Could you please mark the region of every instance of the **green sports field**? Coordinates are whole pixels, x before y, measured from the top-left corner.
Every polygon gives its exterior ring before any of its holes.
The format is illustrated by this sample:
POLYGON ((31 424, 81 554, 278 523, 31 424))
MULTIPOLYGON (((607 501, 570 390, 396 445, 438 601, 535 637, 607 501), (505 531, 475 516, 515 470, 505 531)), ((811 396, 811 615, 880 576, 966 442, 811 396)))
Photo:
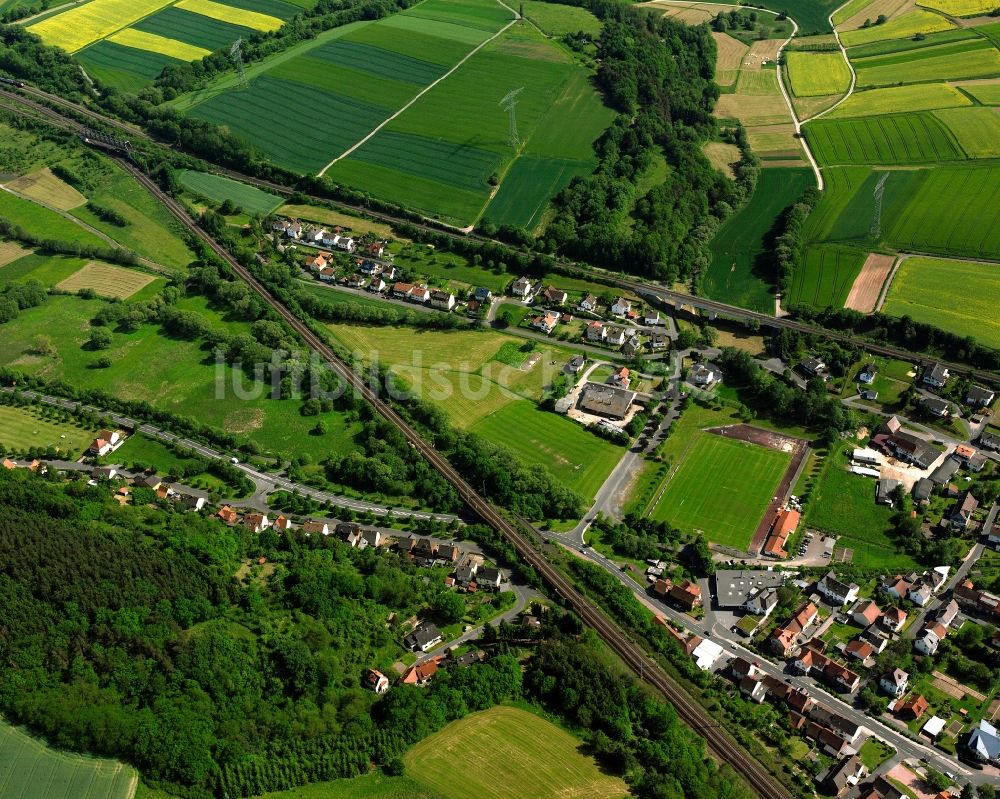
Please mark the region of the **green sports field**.
POLYGON ((138 775, 134 768, 115 761, 84 757, 53 750, 0 719, 0 791, 5 799, 51 799, 55 797, 71 797, 75 799, 132 799, 136 789, 138 775))
POLYGON ((407 774, 418 783, 435 792, 445 799, 466 799, 470 796, 486 799, 620 799, 628 794, 628 787, 621 779, 609 776, 597 767, 593 759, 583 754, 580 741, 557 726, 529 712, 512 707, 498 706, 454 722, 414 746, 404 757, 407 774))
POLYGON ((218 203, 229 200, 249 214, 268 214, 284 202, 282 198, 259 189, 221 176, 184 169, 178 176, 181 183, 187 190, 218 203))
POLYGON ((917 321, 935 325, 961 336, 971 336, 984 345, 1000 349, 1000 319, 996 312, 996 301, 1000 294, 1000 266, 978 262, 920 257, 909 257, 901 264, 893 280, 883 309, 885 313, 897 316, 907 315, 917 321))
POLYGON ((687 531, 701 530, 710 541, 739 549, 746 549, 791 460, 790 454, 727 438, 702 431, 695 435, 689 447, 671 466, 661 495, 652 511, 652 517, 687 531))
POLYGON ((765 240, 784 210, 795 202, 804 190, 814 184, 813 172, 804 168, 774 168, 761 170, 753 195, 741 209, 723 223, 711 244, 713 259, 703 283, 705 294, 714 299, 767 313, 773 313, 776 277, 772 264, 767 255, 765 240))

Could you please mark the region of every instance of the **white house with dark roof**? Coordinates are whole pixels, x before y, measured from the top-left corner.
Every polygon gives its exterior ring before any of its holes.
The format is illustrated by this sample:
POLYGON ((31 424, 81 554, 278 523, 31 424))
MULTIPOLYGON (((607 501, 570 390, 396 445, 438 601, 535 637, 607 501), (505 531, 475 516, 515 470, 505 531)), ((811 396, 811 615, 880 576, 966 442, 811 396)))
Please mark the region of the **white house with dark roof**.
POLYGON ((936 388, 940 388, 945 386, 950 377, 950 371, 940 363, 930 363, 925 368, 922 377, 922 382, 926 385, 936 388))
POLYGON ((891 672, 882 676, 879 683, 882 690, 892 696, 899 697, 904 695, 907 692, 909 675, 906 671, 896 668, 891 672))

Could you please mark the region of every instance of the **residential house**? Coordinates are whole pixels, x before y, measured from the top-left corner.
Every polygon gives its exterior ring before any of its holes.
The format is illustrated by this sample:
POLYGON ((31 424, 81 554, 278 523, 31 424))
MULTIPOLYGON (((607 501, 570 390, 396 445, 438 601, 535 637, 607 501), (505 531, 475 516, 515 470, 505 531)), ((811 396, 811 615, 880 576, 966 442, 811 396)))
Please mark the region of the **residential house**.
POLYGON ((365 673, 363 680, 363 685, 377 694, 383 694, 387 692, 389 688, 389 681, 387 677, 379 671, 372 669, 368 669, 365 673))
POLYGON ((740 680, 746 677, 755 678, 762 672, 757 664, 738 656, 734 658, 730 665, 731 672, 736 680, 740 680))
POLYGON ((327 536, 330 534, 329 526, 327 522, 320 520, 309 520, 302 525, 302 531, 307 535, 317 534, 327 536))
POLYGON ((363 529, 360 524, 352 523, 340 523, 335 526, 333 533, 352 547, 358 547, 362 540, 363 529))
POLYGON ((431 294, 430 290, 425 285, 416 285, 411 287, 407 293, 406 300, 420 304, 426 303, 430 300, 431 294))
POLYGON ((623 388, 628 388, 631 382, 630 371, 627 367, 622 366, 616 369, 612 374, 610 381, 613 385, 619 386, 623 388))
POLYGON ((454 294, 446 291, 436 290, 430 291, 430 302, 431 306, 439 310, 450 311, 454 309, 456 302, 454 294))
POLYGON ((897 633, 901 631, 906 621, 908 614, 903 610, 894 606, 889 606, 881 617, 881 624, 891 633, 897 633))
POLYGON ((101 466, 95 468, 91 473, 91 477, 95 480, 113 480, 117 474, 117 468, 113 466, 101 466))
POLYGON ((868 363, 858 375, 858 382, 867 385, 871 385, 874 381, 877 375, 877 369, 874 363, 868 363))
POLYGON ((935 397, 925 397, 921 399, 921 405, 927 412, 936 417, 941 418, 946 418, 951 414, 952 406, 948 401, 935 397))
POLYGON ((567 293, 552 286, 548 286, 542 291, 540 295, 543 301, 552 305, 559 306, 566 304, 568 297, 567 293))
POLYGON ((931 584, 921 580, 912 585, 907 593, 907 599, 920 607, 924 607, 929 602, 933 595, 933 590, 931 584))
POLYGON ((659 313, 659 312, 653 309, 648 309, 643 316, 643 324, 647 326, 656 326, 663 325, 664 322, 659 313))
POLYGON ((968 612, 974 612, 987 618, 996 623, 1000 618, 1000 597, 990 593, 976 589, 971 581, 967 579, 954 589, 953 596, 961 607, 968 612))
POLYGON ((415 557, 425 559, 432 559, 437 556, 438 548, 438 543, 429 538, 424 537, 417 540, 412 548, 411 552, 415 557))
POLYGON ((347 252, 353 252, 356 247, 356 241, 351 237, 339 236, 335 244, 336 247, 347 252))
POLYGON ((870 643, 858 638, 847 643, 844 651, 845 655, 862 661, 866 660, 874 655, 874 648, 870 643))
POLYGON ((898 575, 883 582, 882 589, 891 597, 898 600, 902 600, 906 598, 912 584, 900 575, 898 575))
POLYGON ((885 506, 894 507, 894 498, 893 494, 900 484, 898 480, 885 478, 877 480, 876 487, 876 494, 875 498, 876 504, 887 505, 885 506))
POLYGON ((991 451, 1000 451, 1000 434, 984 431, 980 435, 978 440, 981 448, 991 451))
POLYGON ((625 357, 630 359, 635 357, 642 349, 642 343, 637 337, 629 337, 622 346, 622 352, 625 357))
POLYGON ((898 458, 911 463, 923 469, 929 468, 932 463, 938 458, 940 453, 927 442, 912 434, 900 431, 893 434, 886 439, 886 445, 898 458))
POLYGON ((437 552, 437 558, 444 561, 452 563, 456 562, 461 554, 461 550, 457 546, 445 544, 439 544, 437 552))
POLYGON ((400 683, 421 686, 427 685, 436 674, 438 670, 440 661, 440 657, 435 657, 423 662, 415 664, 405 671, 400 679, 400 683))
POLYGON ((597 298, 591 294, 586 294, 579 302, 577 307, 580 311, 587 312, 593 312, 596 310, 598 303, 597 298))
POLYGON ((620 297, 610 306, 610 312, 613 316, 624 317, 632 310, 632 302, 620 297))
POLYGON ((394 284, 392 288, 392 296, 397 299, 408 299, 410 291, 415 287, 412 284, 400 281, 394 284))
POLYGON ((928 702, 926 698, 918 694, 913 694, 910 698, 896 706, 895 713, 902 718, 912 720, 920 718, 928 708, 928 702))
POLYGON ((318 271, 318 277, 322 282, 333 283, 336 279, 336 271, 330 267, 324 267, 318 271))
POLYGON ((376 548, 380 546, 386 539, 379 530, 371 529, 363 531, 358 545, 359 549, 364 549, 370 546, 376 548))
POLYGON ((502 580, 502 574, 498 569, 491 567, 486 567, 477 570, 476 578, 475 580, 477 587, 481 589, 499 590, 502 580))
POLYGON ((601 342, 605 340, 607 335, 607 330, 603 323, 599 321, 592 321, 587 326, 586 336, 588 340, 601 342))
POLYGON ((714 364, 705 362, 706 363, 698 363, 689 370, 688 379, 692 384, 706 388, 710 387, 718 382, 722 381, 722 372, 720 368, 714 364))
POLYGON ((930 475, 929 479, 932 484, 940 485, 944 485, 950 482, 959 469, 960 465, 959 461, 954 458, 949 457, 944 459, 935 469, 930 475))
POLYGON ((203 509, 207 503, 208 499, 204 494, 196 494, 188 492, 181 498, 181 503, 185 510, 190 511, 199 511, 203 509))
POLYGON ((533 293, 533 286, 530 280, 526 277, 522 276, 511 283, 511 292, 513 296, 525 299, 530 298, 533 293))
POLYGON ((493 297, 492 291, 485 287, 477 287, 473 293, 473 299, 480 304, 484 304, 490 302, 493 297))
POLYGON ((823 676, 827 682, 847 693, 853 693, 857 691, 860 685, 860 675, 833 661, 830 661, 823 670, 823 676))
POLYGON ((108 440, 98 437, 93 440, 88 451, 92 454, 99 457, 109 454, 112 450, 112 444, 108 440))
POLYGON ((814 357, 810 357, 800 361, 799 366, 803 372, 812 377, 821 377, 826 373, 827 367, 823 361, 814 357))
POLYGON ((381 276, 374 276, 367 285, 367 290, 372 293, 378 294, 383 292, 387 287, 385 280, 383 280, 381 276))
POLYGON ((952 457, 961 463, 967 463, 976 456, 977 452, 975 448, 967 444, 958 444, 955 448, 952 454, 952 457))
POLYGON ((330 254, 322 252, 306 258, 304 264, 306 268, 314 272, 318 272, 329 265, 327 258, 330 254))
POLYGON ((865 600, 860 602, 855 607, 852 614, 852 620, 861 627, 866 627, 877 622, 882 615, 881 611, 875 602, 871 600, 865 600))
POLYGON ((216 514, 223 522, 230 526, 236 524, 239 520, 239 515, 230 505, 225 505, 216 514))
POLYGON ((580 372, 586 363, 585 356, 579 355, 571 359, 568 363, 566 368, 571 374, 576 374, 580 372))
POLYGON ((375 241, 365 247, 365 252, 370 256, 374 258, 382 258, 385 251, 385 247, 384 242, 379 241, 375 241))
POLYGON ((5 469, 11 470, 17 467, 16 462, 5 457, 2 464, 5 469))
POLYGON ((751 700, 759 704, 763 703, 767 693, 766 687, 763 680, 748 676, 741 679, 738 684, 739 690, 751 700))
POLYGON ((479 565, 478 561, 472 558, 468 558, 460 564, 456 570, 455 575, 455 580, 459 585, 466 586, 475 581, 479 565))
POLYGON ((947 631, 943 625, 937 624, 932 624, 921 630, 914 642, 914 649, 921 654, 928 656, 933 656, 936 652, 942 639, 946 637, 947 631))
POLYGON ((949 511, 947 518, 948 523, 952 528, 959 529, 966 529, 971 521, 973 514, 977 509, 979 504, 977 499, 972 495, 971 491, 966 491, 956 502, 949 511))
POLYGON ((774 610, 778 603, 778 593, 776 589, 772 588, 766 588, 755 591, 747 600, 743 607, 746 612, 755 615, 767 617, 774 610))
POLYGON ((941 388, 945 386, 950 376, 949 369, 938 363, 927 364, 924 370, 922 377, 922 383, 935 388, 941 388))
POLYGON ((279 515, 274 521, 272 526, 275 531, 282 532, 286 532, 292 530, 294 526, 290 519, 283 515, 279 515))
POLYGON ((659 351, 669 348, 670 342, 669 336, 665 332, 659 331, 655 331, 650 334, 649 341, 650 350, 659 351))
POLYGON ((882 676, 879 683, 882 690, 888 694, 895 697, 899 697, 905 694, 908 686, 908 673, 902 669, 896 668, 891 672, 882 676))
POLYGON ((928 503, 932 494, 934 484, 929 478, 921 478, 913 485, 912 494, 914 500, 919 503, 924 504, 928 503))
POLYGON ((831 570, 818 582, 816 587, 819 592, 829 602, 834 605, 844 605, 856 601, 860 589, 858 585, 853 583, 848 584, 837 580, 835 572, 831 570))
POLYGON ((969 733, 964 745, 968 752, 980 762, 988 762, 994 764, 1000 764, 1000 735, 995 727, 983 718, 969 733))
POLYGON ((857 755, 852 755, 831 767, 816 778, 818 783, 822 784, 831 794, 839 797, 852 788, 859 784, 868 774, 868 769, 857 755))
POLYGON ((532 322, 532 326, 540 330, 547 335, 553 331, 557 325, 559 317, 557 313, 550 311, 544 313, 534 318, 532 322))
POLYGON ((938 609, 935 616, 935 621, 945 626, 951 628, 959 612, 959 606, 957 601, 953 598, 946 604, 942 604, 938 609))
POLYGON ((421 622, 414 629, 404 640, 405 646, 414 651, 426 652, 431 649, 442 641, 443 637, 441 633, 433 623, 425 622, 421 622))
POLYGON ((797 646, 799 637, 816 619, 819 611, 813 603, 807 602, 798 609, 790 620, 779 626, 771 633, 771 648, 777 654, 783 657, 789 657, 797 646))
POLYGON ((328 231, 322 236, 321 241, 324 246, 331 247, 336 247, 341 238, 341 228, 335 228, 332 232, 328 231))
POLYGON ((701 605, 702 602, 701 589, 697 584, 690 581, 686 581, 678 585, 674 585, 669 591, 668 596, 673 602, 688 612, 701 605))
POLYGON ((617 347, 623 345, 625 338, 625 330, 620 327, 608 327, 604 340, 606 344, 617 347))
POLYGON ((368 279, 362 275, 358 274, 347 276, 346 281, 346 287, 359 290, 365 288, 368 284, 368 279))
POLYGON ((972 384, 966 391, 965 403, 973 408, 986 407, 990 406, 993 402, 995 397, 995 392, 991 389, 972 384))
POLYGON ((244 525, 253 533, 261 533, 271 525, 267 515, 259 512, 253 512, 244 515, 244 525))

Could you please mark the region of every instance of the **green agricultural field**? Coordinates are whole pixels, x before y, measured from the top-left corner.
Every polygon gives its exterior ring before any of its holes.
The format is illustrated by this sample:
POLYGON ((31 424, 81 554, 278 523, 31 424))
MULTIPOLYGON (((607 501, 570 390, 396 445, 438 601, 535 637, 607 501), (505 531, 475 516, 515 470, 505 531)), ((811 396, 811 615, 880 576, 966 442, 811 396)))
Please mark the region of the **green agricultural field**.
POLYGON ((982 46, 982 39, 973 28, 958 28, 928 34, 921 38, 890 39, 852 47, 848 53, 851 60, 855 61, 869 57, 935 48, 957 42, 965 42, 964 45, 942 48, 936 52, 960 52, 968 48, 975 49, 982 46))
POLYGON ((661 493, 651 515, 654 519, 667 522, 685 531, 702 530, 708 540, 742 550, 746 549, 792 458, 786 453, 704 432, 694 438, 689 448, 677 462, 672 462, 661 493))
MULTIPOLYGON (((446 799, 442 795, 426 788, 410 777, 385 777, 379 771, 354 778, 314 783, 283 791, 264 794, 255 799, 446 799)), ((143 785, 134 799, 175 799, 163 794, 145 792, 143 785)))
POLYGON ((919 33, 928 34, 951 29, 955 27, 951 22, 941 15, 920 9, 917 9, 882 24, 841 33, 841 39, 845 47, 850 48, 883 40, 909 38, 919 33))
POLYGON ((70 242, 78 242, 83 245, 102 247, 107 246, 105 242, 82 227, 66 219, 57 213, 28 200, 17 197, 6 192, 0 192, 0 216, 39 237, 70 242))
POLYGON ((786 58, 789 79, 793 93, 798 97, 809 97, 845 93, 850 86, 851 74, 843 55, 839 51, 830 53, 790 52, 786 58))
POLYGON ((871 478, 847 472, 847 448, 841 446, 827 457, 808 503, 805 519, 806 527, 841 537, 837 545, 854 550, 853 563, 866 568, 896 570, 908 570, 918 567, 911 557, 898 552, 888 536, 891 526, 892 509, 875 503, 875 481, 871 478))
POLYGON ((910 257, 903 262, 895 275, 883 309, 885 313, 896 316, 908 316, 919 322, 931 324, 961 336, 972 336, 984 345, 1000 349, 1000 319, 996 312, 996 300, 1000 295, 1000 266, 978 262, 920 257, 910 257))
POLYGON ((835 245, 809 247, 800 265, 794 276, 786 305, 791 306, 802 304, 820 308, 842 308, 865 260, 866 253, 856 249, 835 245))
POLYGON ((974 81, 966 83, 958 84, 959 88, 964 92, 970 95, 977 101, 985 105, 996 106, 1000 106, 1000 82, 992 80, 986 80, 984 81, 974 81))
POLYGON ((1000 213, 995 202, 996 186, 1000 184, 1000 168, 992 164, 942 167, 916 174, 911 180, 915 181, 896 211, 887 207, 883 212, 883 230, 887 241, 900 248, 949 255, 995 258, 1000 257, 1000 213))
POLYGON ((930 163, 963 159, 964 155, 944 124, 930 112, 837 120, 820 119, 805 125, 805 134, 818 160, 825 165, 874 164, 894 165, 899 164, 930 163))
POLYGON ((1000 156, 1000 116, 994 108, 975 107, 969 108, 940 110, 934 112, 935 117, 947 126, 969 159, 990 158, 1000 156))
POLYGON ((57 751, 0 719, 0 785, 4 796, 13 799, 50 799, 54 797, 72 797, 76 799, 132 799, 138 782, 136 769, 116 761, 93 758, 57 751))
POLYGON ((803 168, 775 168, 761 170, 753 195, 741 209, 723 223, 711 244, 713 261, 704 279, 703 288, 706 295, 714 299, 767 313, 773 313, 776 276, 764 242, 785 209, 794 203, 804 190, 814 184, 811 170, 803 168))
POLYGON ((133 24, 133 29, 160 36, 212 51, 229 47, 237 39, 248 36, 254 33, 252 29, 213 18, 197 13, 173 6, 169 6, 133 24))
POLYGON ((536 25, 546 33, 553 36, 562 36, 579 32, 583 32, 596 39, 601 30, 600 21, 590 12, 583 8, 550 3, 539 0, 522 0, 521 6, 528 20, 536 25))
POLYGON ((464 799, 471 795, 485 799, 559 799, 563 797, 584 797, 588 799, 620 799, 628 793, 628 787, 621 779, 605 774, 589 756, 583 755, 580 741, 552 723, 524 710, 505 706, 498 706, 454 722, 420 742, 404 755, 407 773, 412 779, 446 799, 464 799), (462 780, 455 779, 456 770, 462 771, 462 780))
POLYGON ((178 176, 182 186, 193 193, 217 203, 229 200, 249 214, 257 214, 264 215, 270 213, 283 203, 283 198, 261 190, 255 187, 220 176, 207 173, 184 170, 178 176))
POLYGON ((89 46, 74 56, 94 79, 120 92, 136 94, 151 84, 167 65, 181 66, 182 61, 163 54, 124 46, 107 40, 101 40, 89 46))
POLYGON ((862 59, 853 62, 858 76, 857 84, 859 88, 941 81, 949 81, 992 76, 1000 74, 1000 53, 985 40, 955 43, 954 44, 908 52, 862 59))
POLYGON ((924 84, 868 90, 854 93, 843 103, 827 115, 825 119, 833 119, 870 116, 880 116, 889 114, 971 106, 972 102, 963 93, 953 86, 941 83, 924 84))
POLYGON ((472 425, 470 430, 491 440, 504 444, 527 466, 543 466, 562 483, 579 494, 589 504, 625 452, 623 448, 597 436, 564 416, 540 410, 534 402, 518 401, 508 404, 472 425))
MULTIPOLYGON (((143 399, 162 409, 196 418, 245 439, 257 442, 262 449, 287 453, 304 452, 316 457, 351 449, 355 426, 338 413, 324 415, 331 432, 323 436, 309 435, 319 419, 300 415, 298 400, 275 400, 259 395, 249 383, 226 366, 217 369, 210 354, 197 342, 167 338, 157 326, 147 325, 132 333, 113 332, 112 346, 100 354, 110 357, 113 366, 104 369, 92 368, 97 356, 81 348, 89 334, 89 322, 106 302, 69 296, 52 296, 41 306, 22 311, 14 325, 7 324, 0 339, 0 365, 11 366, 48 379, 63 380, 81 389, 100 389, 126 399, 143 399), (238 383, 251 398, 239 399, 233 386, 238 383)), ((198 312, 212 323, 214 313, 206 308, 198 312)), ((229 333, 239 329, 221 325, 217 313, 213 320, 229 333)))
MULTIPOLYGON (((76 420, 64 422, 46 418, 39 409, 0 405, 0 446, 6 453, 53 448, 63 455, 75 459, 85 452, 93 439, 94 430, 82 425, 76 420)), ((3 747, 0 742, 0 753, 3 747)), ((1 778, 0 785, 4 785, 1 778)))
POLYGON ((66 256, 54 256, 37 253, 31 253, 7 264, 0 269, 0 281, 7 282, 24 282, 28 280, 37 280, 47 287, 52 287, 79 271, 86 264, 88 260, 66 256))
MULTIPOLYGON (((805 223, 804 230, 804 238, 808 242, 839 241, 853 237, 844 233, 842 221, 846 218, 845 209, 861 195, 868 180, 872 174, 872 170, 866 167, 835 167, 824 169, 825 185, 819 201, 805 223)), ((870 217, 863 221, 865 236, 870 226, 870 217)))
POLYGON ((755 5, 780 13, 784 12, 793 17, 799 26, 799 35, 807 35, 827 33, 831 31, 829 15, 842 4, 843 0, 797 0, 792 7, 783 0, 763 0, 755 5))

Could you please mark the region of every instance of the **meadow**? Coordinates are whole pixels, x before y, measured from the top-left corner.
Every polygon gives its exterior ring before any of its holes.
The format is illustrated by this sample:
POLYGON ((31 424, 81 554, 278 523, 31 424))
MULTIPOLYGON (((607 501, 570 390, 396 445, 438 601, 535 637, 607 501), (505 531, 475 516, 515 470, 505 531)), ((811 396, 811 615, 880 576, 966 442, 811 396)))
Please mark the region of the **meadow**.
POLYGON ((784 0, 761 0, 757 5, 766 9, 780 13, 785 12, 789 13, 799 25, 799 35, 805 35, 818 34, 830 32, 831 28, 828 16, 842 4, 842 0, 797 0, 792 10, 784 0))
POLYGON ((503 406, 469 427, 472 432, 505 445, 527 466, 541 466, 553 474, 560 482, 580 495, 588 505, 623 455, 624 448, 601 438, 564 416, 540 410, 534 402, 520 400, 503 406))
MULTIPOLYGON (((81 424, 76 420, 64 422, 46 418, 38 408, 23 408, 14 406, 0 405, 0 448, 6 452, 22 452, 32 450, 44 450, 52 447, 67 458, 75 459, 87 450, 94 436, 94 430, 81 424)), ((4 748, 0 742, 0 753, 4 748)), ((0 723, 0 731, 4 727, 0 723)), ((0 787, 4 781, 0 779, 0 787)))
POLYGON ((941 83, 921 84, 868 90, 854 93, 844 102, 826 116, 828 120, 854 117, 877 116, 889 114, 971 106, 972 102, 968 97, 953 86, 941 83))
POLYGON ((746 549, 791 460, 790 454, 700 431, 692 440, 679 463, 673 464, 651 516, 686 531, 702 531, 708 540, 742 550, 746 549))
POLYGON ((418 783, 435 792, 445 799, 464 799, 470 795, 486 799, 557 799, 571 796, 580 799, 620 799, 628 793, 628 786, 619 778, 609 776, 599 769, 593 759, 581 753, 581 741, 552 723, 524 710, 505 706, 497 706, 453 722, 440 731, 424 739, 404 755, 407 774, 418 783), (462 780, 455 779, 456 769, 462 772, 462 780))
POLYGON ((522 5, 525 16, 547 34, 554 36, 561 36, 579 32, 583 32, 595 38, 600 34, 601 28, 600 21, 590 12, 583 8, 573 6, 554 4, 537 0, 523 0, 522 5))
POLYGON ((267 215, 283 203, 283 198, 269 193, 255 187, 221 176, 189 170, 183 170, 177 176, 183 187, 194 194, 216 203, 221 203, 228 200, 248 214, 267 215))
POLYGON ((888 535, 891 528, 892 509, 875 503, 875 479, 851 473, 845 468, 848 461, 847 448, 840 447, 835 451, 830 453, 821 468, 821 472, 809 499, 804 519, 806 527, 839 537, 838 546, 853 550, 854 554, 852 562, 864 568, 881 568, 904 571, 916 568, 916 563, 908 555, 898 552, 888 535))
POLYGON ((961 336, 971 336, 984 345, 1000 349, 1000 319, 996 312, 996 298, 1000 296, 1000 268, 996 264, 924 257, 909 257, 902 263, 893 280, 883 309, 885 313, 897 316, 908 316, 918 322, 933 324, 961 336))
POLYGON ((858 275, 865 260, 865 252, 856 249, 835 245, 811 246, 807 251, 799 268, 794 274, 786 305, 804 304, 819 308, 842 308, 855 279, 858 275))
MULTIPOLYGON (((99 354, 113 361, 109 368, 93 368, 97 355, 81 349, 89 335, 89 322, 106 302, 64 295, 50 297, 44 305, 22 311, 15 325, 6 326, 0 342, 0 363, 48 379, 65 381, 81 389, 97 388, 125 399, 142 399, 161 409, 191 417, 257 443, 264 451, 299 452, 322 458, 333 452, 351 450, 356 425, 337 412, 320 416, 330 426, 328 435, 309 435, 319 419, 301 416, 299 400, 277 400, 255 391, 245 378, 228 367, 217 367, 214 358, 200 343, 169 338, 158 326, 146 325, 131 333, 113 331, 112 345, 99 354), (233 386, 238 383, 250 397, 238 400, 233 386)), ((227 332, 237 332, 206 306, 197 313, 227 332)))
POLYGON ((53 208, 64 211, 68 211, 85 203, 87 199, 74 188, 57 177, 47 167, 33 173, 25 175, 6 183, 6 187, 19 194, 53 208))
POLYGON ((905 39, 919 33, 926 34, 953 29, 953 24, 944 17, 921 9, 917 9, 883 24, 841 32, 841 40, 845 47, 849 48, 874 42, 891 39, 905 39))
POLYGON ((965 155, 944 124, 930 112, 913 113, 837 120, 820 119, 805 125, 805 133, 817 159, 824 165, 875 164, 885 165, 931 163, 963 159, 965 155))
POLYGON ((49 289, 73 275, 88 263, 86 259, 59 255, 52 255, 23 251, 21 257, 6 264, 0 272, 0 281, 22 283, 29 280, 37 280, 49 289))
POLYGON ((977 107, 973 108, 936 110, 933 115, 948 128, 969 160, 970 159, 991 158, 1000 156, 1000 116, 994 108, 977 107))
POLYGON ((63 241, 98 247, 103 247, 107 244, 92 233, 66 219, 57 213, 28 200, 17 197, 7 192, 0 191, 0 216, 29 232, 44 238, 57 239, 63 241))
POLYGON ((90 262, 59 283, 56 287, 64 291, 77 292, 88 289, 103 298, 127 299, 154 281, 155 278, 141 271, 105 264, 90 262))
POLYGON ((772 262, 768 257, 767 238, 783 211, 795 202, 804 190, 812 185, 814 180, 810 170, 803 168, 774 168, 761 171, 753 194, 746 204, 722 224, 711 244, 712 262, 704 277, 703 288, 706 295, 714 299, 767 313, 773 313, 776 278, 772 262))
POLYGON ((850 70, 840 51, 831 53, 789 52, 786 57, 787 69, 792 92, 799 97, 819 96, 845 93, 850 86, 851 78, 850 70))
POLYGON ((50 799, 54 797, 72 797, 76 799, 133 799, 139 776, 134 768, 116 761, 93 758, 57 751, 0 719, 0 784, 3 788, 3 795, 12 799, 50 799))

